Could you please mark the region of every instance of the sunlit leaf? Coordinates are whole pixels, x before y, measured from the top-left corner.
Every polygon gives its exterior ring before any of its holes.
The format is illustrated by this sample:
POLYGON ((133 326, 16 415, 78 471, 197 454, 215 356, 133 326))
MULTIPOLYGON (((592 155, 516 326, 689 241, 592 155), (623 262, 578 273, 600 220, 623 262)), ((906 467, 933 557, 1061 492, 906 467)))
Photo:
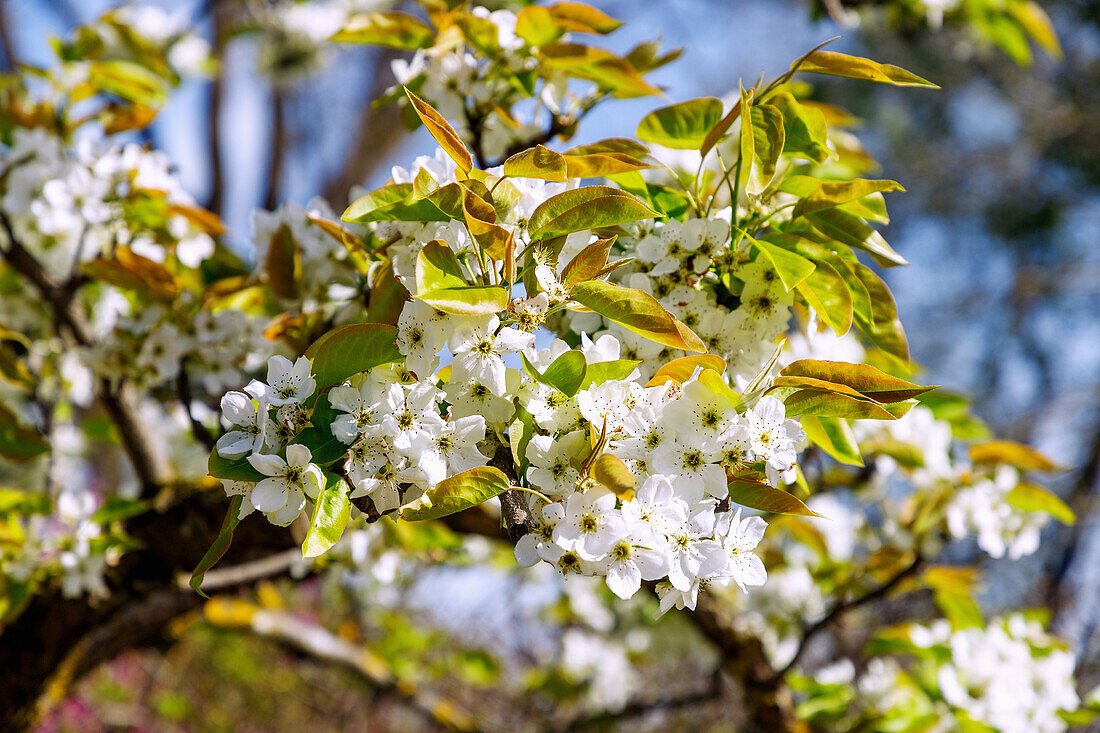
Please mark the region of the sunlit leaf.
POLYGON ((632 498, 636 482, 635 478, 626 465, 620 458, 609 453, 604 453, 596 459, 592 467, 592 478, 625 501, 632 498))
POLYGON ((1030 447, 1016 442, 1004 440, 995 440, 970 446, 969 452, 971 460, 976 463, 1001 463, 1010 465, 1024 471, 1052 472, 1061 470, 1060 467, 1040 452, 1030 447))
POLYGON ((701 147, 708 133, 722 117, 722 101, 716 98, 708 97, 690 100, 655 110, 644 117, 637 128, 636 135, 639 139, 671 148, 697 150, 701 147))
POLYGON ((828 51, 816 51, 805 58, 798 71, 852 78, 892 84, 899 86, 918 86, 940 88, 936 85, 900 67, 876 62, 869 59, 828 51))
POLYGON ((778 514, 785 514, 807 516, 821 516, 807 507, 801 500, 789 493, 761 482, 736 479, 730 479, 728 486, 730 500, 737 504, 760 511, 778 514))
POLYGON ((915 398, 937 388, 933 386, 917 385, 884 372, 868 364, 853 364, 845 362, 803 359, 792 362, 781 370, 780 375, 790 377, 808 377, 846 386, 871 399, 882 404, 897 402, 915 398))
POLYGON ((792 291, 812 274, 816 267, 814 262, 796 253, 778 246, 765 239, 752 240, 752 243, 767 259, 778 274, 784 286, 788 292, 792 291))
POLYGON ((425 126, 441 147, 458 165, 461 170, 467 174, 473 169, 473 162, 471 154, 462 141, 458 134, 437 110, 406 89, 405 92, 413 108, 425 126))
POLYGON ((649 207, 644 201, 625 191, 605 186, 589 186, 563 192, 551 197, 538 206, 531 215, 528 224, 528 230, 532 236, 539 238, 617 225, 659 216, 658 212, 649 207))
POLYGON ((420 521, 441 518, 464 510, 477 505, 501 493, 509 488, 509 483, 504 473, 493 467, 486 466, 471 469, 446 479, 427 491, 423 497, 401 509, 399 516, 406 521, 420 521))
POLYGON ((830 456, 841 463, 849 465, 860 466, 864 465, 859 446, 851 427, 845 420, 839 418, 821 417, 810 415, 803 415, 800 421, 808 439, 830 456))
POLYGON ((671 361, 661 366, 647 384, 647 387, 656 386, 671 381, 682 383, 688 381, 697 369, 710 370, 720 375, 725 373, 726 363, 721 357, 711 354, 702 354, 683 357, 671 361))
POLYGON ((315 341, 304 354, 312 360, 312 373, 316 381, 318 393, 326 387, 341 382, 349 377, 373 367, 398 361, 403 358, 396 345, 397 329, 387 324, 363 323, 345 325, 332 330, 315 341))
POLYGON ((784 131, 783 154, 802 157, 817 163, 825 161, 832 154, 827 146, 828 130, 824 116, 819 110, 800 103, 790 93, 782 92, 769 98, 766 106, 773 107, 782 115, 784 131))
POLYGON ((565 158, 560 154, 541 145, 536 146, 509 157, 503 164, 503 172, 505 176, 514 177, 530 178, 563 182, 567 180, 567 164, 565 158))
POLYGON ((603 316, 646 338, 668 346, 698 353, 706 353, 706 347, 694 333, 681 324, 648 293, 602 281, 587 281, 576 286, 571 293, 571 298, 603 316))
POLYGON ((418 18, 406 13, 388 11, 390 12, 368 12, 356 14, 350 18, 345 27, 332 37, 333 41, 379 45, 404 50, 416 50, 430 47, 435 39, 435 31, 418 18))
POLYGON ((309 558, 320 556, 329 550, 342 536, 350 517, 351 503, 349 497, 349 487, 346 481, 340 476, 331 473, 326 476, 325 487, 315 501, 314 510, 311 517, 309 529, 302 546, 303 556, 309 558))
POLYGON ((554 22, 565 30, 571 32, 607 34, 621 27, 622 23, 599 10, 585 3, 567 1, 554 3, 547 8, 550 15, 554 22))

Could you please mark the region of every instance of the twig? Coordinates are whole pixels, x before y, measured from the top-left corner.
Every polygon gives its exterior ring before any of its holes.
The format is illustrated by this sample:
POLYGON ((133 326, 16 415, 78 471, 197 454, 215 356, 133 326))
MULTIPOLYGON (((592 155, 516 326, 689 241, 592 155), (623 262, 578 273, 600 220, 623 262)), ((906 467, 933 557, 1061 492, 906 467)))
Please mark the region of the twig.
POLYGON ((185 411, 191 426, 192 433, 198 442, 208 450, 213 450, 216 444, 216 440, 204 424, 195 417, 192 411, 193 396, 190 382, 185 364, 181 364, 178 380, 178 393, 179 399, 185 411))
POLYGON ((842 615, 853 609, 884 597, 903 581, 917 572, 922 566, 925 559, 918 554, 911 563, 888 580, 865 594, 839 603, 832 608, 827 614, 816 622, 804 628, 802 636, 795 654, 789 662, 775 674, 776 681, 782 679, 799 661, 807 649, 809 643, 814 637, 842 615))
POLYGON ((207 116, 208 156, 210 163, 210 187, 205 208, 220 216, 223 212, 224 182, 224 169, 221 154, 221 126, 226 74, 223 68, 226 59, 225 48, 225 36, 227 31, 226 10, 218 4, 211 4, 209 10, 213 27, 213 56, 219 66, 209 86, 209 107, 207 116))
POLYGON ((711 676, 710 683, 704 689, 683 695, 671 697, 661 697, 651 700, 630 702, 620 710, 576 719, 559 729, 567 733, 584 730, 590 727, 599 730, 609 726, 619 724, 659 711, 667 711, 712 701, 722 698, 722 685, 721 666, 719 666, 711 676))
MULTIPOLYGON (((300 548, 294 547, 257 560, 229 567, 212 569, 206 573, 201 586, 202 591, 213 591, 248 584, 258 580, 284 574, 298 561, 303 558, 300 548)), ((190 590, 189 584, 190 574, 180 573, 177 577, 177 586, 184 590, 190 590)))
POLYGON ((280 190, 283 173, 286 138, 286 99, 284 91, 279 85, 273 85, 272 90, 271 107, 272 125, 268 157, 268 165, 267 178, 263 206, 270 211, 278 207, 280 190))

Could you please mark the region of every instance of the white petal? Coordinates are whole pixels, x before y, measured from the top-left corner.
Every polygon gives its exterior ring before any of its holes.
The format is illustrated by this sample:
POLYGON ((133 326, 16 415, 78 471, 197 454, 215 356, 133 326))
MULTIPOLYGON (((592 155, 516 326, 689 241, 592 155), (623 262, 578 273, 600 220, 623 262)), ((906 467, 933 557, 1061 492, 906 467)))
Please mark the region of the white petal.
POLYGON ((287 466, 286 462, 281 456, 265 454, 255 454, 248 456, 247 460, 254 468, 261 473, 267 476, 280 476, 285 474, 287 466))
POLYGON ((257 510, 266 513, 278 511, 286 506, 293 492, 287 481, 281 478, 268 478, 258 483, 252 492, 250 499, 257 510))
POLYGON ((287 445, 286 452, 286 463, 291 466, 302 467, 306 466, 310 461, 312 457, 311 453, 308 447, 299 444, 287 445))

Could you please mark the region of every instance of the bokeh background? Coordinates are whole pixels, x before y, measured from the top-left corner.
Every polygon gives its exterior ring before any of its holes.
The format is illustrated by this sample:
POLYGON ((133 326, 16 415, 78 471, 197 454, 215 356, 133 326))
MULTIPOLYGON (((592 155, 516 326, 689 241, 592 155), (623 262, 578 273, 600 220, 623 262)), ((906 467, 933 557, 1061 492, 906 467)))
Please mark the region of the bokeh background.
MULTIPOLYGON (((1067 469, 1050 483, 1079 513, 1077 527, 1048 526, 1040 552, 1020 562, 986 561, 983 606, 990 612, 1021 605, 1052 605, 1053 627, 1077 650, 1085 690, 1100 682, 1100 509, 1095 506, 1100 456, 1100 4, 1089 0, 1043 0, 1065 52, 1061 60, 1036 53, 1029 66, 950 30, 937 33, 869 24, 845 28, 808 0, 593 0, 594 5, 627 23, 607 44, 618 51, 655 36, 686 53, 653 77, 668 88, 669 99, 624 100, 597 109, 582 125, 575 143, 632 134, 637 120, 653 107, 701 95, 725 96, 742 79, 781 73, 800 53, 837 34, 836 49, 903 66, 943 86, 941 91, 903 89, 824 78, 815 82, 819 98, 844 106, 864 120, 859 135, 882 165, 880 176, 901 181, 909 192, 888 197, 893 220, 884 234, 913 265, 886 272, 924 380, 972 395, 977 413, 1000 435, 1037 446, 1067 469)), ((371 112, 365 102, 391 83, 390 52, 351 46, 332 53, 320 71, 296 83, 274 86, 256 74, 256 47, 245 37, 228 45, 219 81, 186 81, 149 131, 147 142, 170 153, 190 191, 224 216, 242 253, 247 253, 250 211, 257 206, 325 194, 340 211, 350 184, 380 185, 397 165, 431 149, 426 133, 406 134, 391 112, 371 112), (211 105, 221 106, 217 130, 209 124, 211 105)), ((153 729, 335 729, 372 723, 398 731, 424 722, 383 688, 367 686, 358 675, 304 662, 275 644, 197 625, 180 628, 181 641, 167 650, 132 651, 88 679, 48 724, 60 730, 135 726, 153 729)), ((472 648, 432 658, 432 642, 406 628, 418 617, 442 628, 491 629, 496 654, 532 654, 526 646, 552 643, 534 632, 522 602, 496 602, 523 581, 510 574, 468 576, 454 569, 423 579, 392 606, 406 610, 376 618, 396 644, 420 644, 426 656, 416 664, 437 664, 491 688, 496 658, 472 648)), ((48 41, 118 4, 101 0, 8 0, 3 3, 5 45, 20 62, 49 64, 48 41)), ((163 0, 163 6, 201 20, 209 38, 215 34, 205 1, 163 0)), ((306 585, 296 590, 298 602, 339 613, 321 600, 325 589, 306 585)), ((961 546, 959 560, 978 554, 961 546)))

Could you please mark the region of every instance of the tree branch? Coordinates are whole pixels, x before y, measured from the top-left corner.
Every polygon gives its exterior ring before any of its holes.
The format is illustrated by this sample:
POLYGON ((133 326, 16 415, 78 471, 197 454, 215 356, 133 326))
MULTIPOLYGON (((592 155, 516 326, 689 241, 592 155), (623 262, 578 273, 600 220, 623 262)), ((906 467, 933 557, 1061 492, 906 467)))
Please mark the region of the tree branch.
POLYGON ((925 561, 918 553, 911 563, 885 582, 863 595, 838 603, 824 616, 815 623, 805 626, 796 653, 788 663, 775 674, 776 679, 781 679, 795 666, 805 653, 811 640, 841 616, 849 611, 884 597, 905 580, 920 570, 925 561))
POLYGON ((208 157, 210 164, 210 187, 205 207, 221 217, 224 209, 224 169, 221 154, 221 126, 225 86, 225 75, 224 68, 227 27, 226 10, 223 3, 212 3, 209 9, 213 26, 213 42, 212 55, 218 65, 215 75, 209 85, 207 124, 208 157))
POLYGON ((272 87, 271 109, 272 121, 271 137, 269 143, 267 178, 263 203, 264 209, 273 210, 278 207, 280 190, 282 179, 287 140, 286 119, 286 109, 287 102, 284 90, 277 84, 272 87))

